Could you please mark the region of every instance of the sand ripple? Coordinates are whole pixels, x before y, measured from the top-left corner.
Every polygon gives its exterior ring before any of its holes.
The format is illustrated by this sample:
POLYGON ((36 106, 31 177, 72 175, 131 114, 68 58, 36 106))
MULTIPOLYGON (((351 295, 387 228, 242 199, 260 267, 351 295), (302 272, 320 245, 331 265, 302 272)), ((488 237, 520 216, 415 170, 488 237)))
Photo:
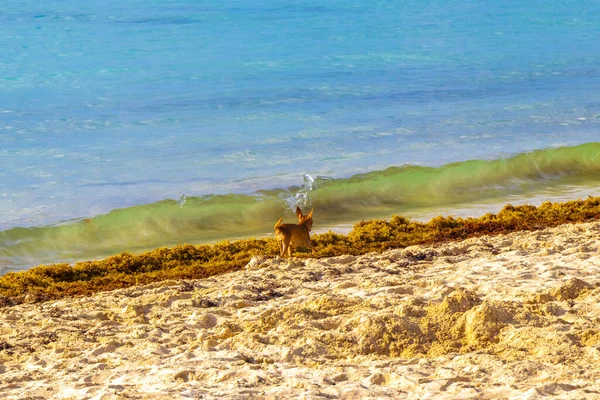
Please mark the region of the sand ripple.
POLYGON ((281 260, 255 256, 244 271, 202 280, 169 282, 41 304, 26 304, 0 309, 0 391, 4 398, 108 399, 211 398, 378 398, 382 397, 470 399, 501 398, 600 398, 600 223, 563 226, 543 231, 473 239, 441 246, 413 247, 356 257, 348 256, 316 260, 281 260))

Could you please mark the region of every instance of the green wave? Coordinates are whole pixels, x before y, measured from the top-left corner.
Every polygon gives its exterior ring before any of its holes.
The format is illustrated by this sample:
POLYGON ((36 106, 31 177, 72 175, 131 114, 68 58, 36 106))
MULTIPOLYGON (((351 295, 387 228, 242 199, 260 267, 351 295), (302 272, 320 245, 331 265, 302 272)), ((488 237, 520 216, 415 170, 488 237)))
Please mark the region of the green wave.
POLYGON ((185 202, 166 200, 155 203, 114 210, 107 214, 59 225, 29 228, 15 228, 0 232, 0 265, 4 264, 8 270, 23 269, 42 263, 94 259, 125 251, 135 252, 178 243, 205 243, 271 234, 274 222, 283 215, 290 223, 295 218, 292 211, 294 202, 301 199, 305 208, 314 207, 315 228, 325 229, 337 225, 351 223, 364 219, 387 217, 393 214, 411 215, 422 210, 432 210, 442 214, 451 208, 474 207, 483 204, 508 202, 516 196, 547 196, 562 191, 567 187, 593 188, 600 183, 600 143, 594 142, 578 146, 547 149, 520 154, 513 157, 493 160, 473 160, 449 164, 438 168, 419 166, 404 166, 352 176, 346 179, 316 179, 316 190, 304 192, 300 187, 261 191, 252 195, 229 194, 186 198, 185 202))

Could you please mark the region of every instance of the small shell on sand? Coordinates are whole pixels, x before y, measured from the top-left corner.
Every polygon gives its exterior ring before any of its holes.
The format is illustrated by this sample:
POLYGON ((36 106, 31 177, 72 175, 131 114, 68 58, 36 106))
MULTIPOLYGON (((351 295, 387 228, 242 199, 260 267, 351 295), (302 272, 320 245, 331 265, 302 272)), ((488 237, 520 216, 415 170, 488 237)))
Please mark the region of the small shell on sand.
POLYGON ((110 399, 219 398, 525 398, 556 396, 563 398, 600 398, 600 223, 589 223, 495 237, 485 237, 435 246, 414 246, 361 256, 344 256, 318 260, 274 259, 256 255, 242 271, 203 280, 142 286, 49 303, 19 305, 0 309, 0 391, 5 399, 40 398, 110 399))

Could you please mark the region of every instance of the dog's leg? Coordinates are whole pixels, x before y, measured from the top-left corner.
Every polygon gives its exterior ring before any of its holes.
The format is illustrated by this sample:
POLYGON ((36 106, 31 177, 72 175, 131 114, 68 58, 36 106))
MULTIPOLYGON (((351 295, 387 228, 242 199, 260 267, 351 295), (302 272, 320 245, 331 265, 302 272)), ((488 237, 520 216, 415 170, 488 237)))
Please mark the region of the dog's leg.
POLYGON ((284 237, 282 241, 282 249, 281 256, 284 256, 287 249, 287 251, 289 256, 291 256, 291 236, 290 238, 284 237))
POLYGON ((314 249, 311 242, 310 238, 308 238, 307 241, 306 246, 307 244, 308 249, 312 250, 310 251, 313 252, 314 252, 314 249))
POLYGON ((311 241, 309 233, 304 236, 304 243, 307 248, 311 250, 313 250, 313 247, 311 241))

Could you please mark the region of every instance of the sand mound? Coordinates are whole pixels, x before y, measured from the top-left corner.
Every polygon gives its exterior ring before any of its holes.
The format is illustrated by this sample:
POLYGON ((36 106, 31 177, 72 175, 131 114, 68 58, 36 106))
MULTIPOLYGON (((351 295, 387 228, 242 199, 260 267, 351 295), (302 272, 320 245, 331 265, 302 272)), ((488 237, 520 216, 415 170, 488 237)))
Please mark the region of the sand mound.
POLYGON ((335 398, 422 397, 457 398, 536 398, 546 396, 566 398, 600 398, 600 253, 600 224, 592 223, 491 238, 487 237, 435 247, 414 247, 357 257, 349 256, 317 260, 284 260, 255 257, 242 272, 195 281, 170 282, 97 294, 91 297, 1 308, 0 333, 0 390, 6 398, 169 398, 278 397, 335 398))

